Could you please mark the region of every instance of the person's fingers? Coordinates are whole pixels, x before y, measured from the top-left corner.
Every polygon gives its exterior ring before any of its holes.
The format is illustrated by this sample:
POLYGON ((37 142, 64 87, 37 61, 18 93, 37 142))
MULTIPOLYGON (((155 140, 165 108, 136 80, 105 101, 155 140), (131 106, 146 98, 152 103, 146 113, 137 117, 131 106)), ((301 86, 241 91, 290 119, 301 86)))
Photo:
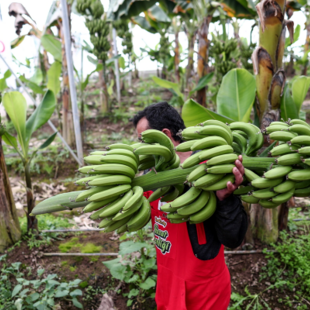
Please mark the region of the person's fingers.
POLYGON ((227 181, 227 189, 228 193, 232 193, 237 187, 237 186, 233 184, 229 181, 228 183, 227 181))
POLYGON ((233 173, 235 177, 235 182, 234 182, 237 187, 243 182, 243 176, 238 168, 234 167, 236 168, 233 168, 233 173))
POLYGON ((242 164, 243 159, 242 155, 239 155, 238 158, 238 159, 242 164))
POLYGON ((241 174, 242 176, 244 173, 244 168, 242 164, 243 163, 238 160, 235 161, 235 166, 237 167, 241 174))

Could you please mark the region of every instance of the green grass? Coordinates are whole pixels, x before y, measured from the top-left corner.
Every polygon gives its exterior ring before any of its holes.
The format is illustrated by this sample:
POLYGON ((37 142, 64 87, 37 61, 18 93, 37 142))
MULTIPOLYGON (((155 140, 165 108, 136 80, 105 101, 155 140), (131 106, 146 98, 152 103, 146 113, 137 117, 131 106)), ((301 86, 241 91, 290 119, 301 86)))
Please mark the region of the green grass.
POLYGON ((82 247, 82 244, 78 243, 79 239, 76 237, 72 237, 68 242, 60 244, 59 246, 59 250, 64 253, 68 253, 71 249, 75 248, 79 248, 82 247))

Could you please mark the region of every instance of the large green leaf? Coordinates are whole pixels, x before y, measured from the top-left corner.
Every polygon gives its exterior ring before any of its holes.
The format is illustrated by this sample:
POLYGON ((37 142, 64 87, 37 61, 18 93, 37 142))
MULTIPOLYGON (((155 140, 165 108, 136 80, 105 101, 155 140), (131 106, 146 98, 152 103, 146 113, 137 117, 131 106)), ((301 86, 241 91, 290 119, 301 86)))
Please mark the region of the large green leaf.
POLYGON ((247 122, 249 121, 252 108, 255 99, 256 87, 255 79, 253 75, 246 70, 237 68, 239 69, 231 69, 223 78, 217 97, 217 112, 230 118, 236 121, 240 121, 247 122))
POLYGON ((155 33, 159 32, 153 27, 152 27, 145 17, 141 16, 137 16, 133 18, 133 22, 138 25, 143 29, 151 33, 155 33))
POLYGON ((299 76, 295 78, 292 84, 292 96, 297 108, 297 109, 298 114, 300 110, 303 102, 305 99, 305 98, 310 86, 310 77, 303 76, 299 76))
POLYGON ((25 99, 23 95, 16 91, 6 93, 3 97, 3 103, 4 107, 12 122, 17 133, 19 142, 23 151, 24 156, 26 157, 26 118, 27 104, 25 99))
POLYGON ((8 69, 4 74, 3 78, 0 79, 0 92, 2 92, 8 87, 6 81, 6 79, 10 77, 11 75, 11 71, 8 69))
POLYGON ((47 88, 53 92, 56 98, 60 90, 60 78, 62 67, 61 63, 57 61, 55 61, 51 66, 48 71, 47 74, 48 80, 47 84, 47 88))
POLYGON ((103 65, 101 64, 97 64, 97 66, 95 70, 94 70, 86 76, 85 80, 84 80, 81 85, 83 92, 87 86, 88 85, 90 76, 94 73, 103 70, 103 65))
POLYGON ((13 49, 18 46, 22 43, 26 36, 26 33, 25 35, 19 36, 12 41, 11 40, 10 46, 11 44, 11 49, 13 49))
POLYGON ((51 54, 57 60, 61 62, 62 62, 61 43, 58 39, 56 39, 53 35, 45 34, 41 39, 41 43, 45 50, 51 54))
POLYGON ((3 141, 8 145, 12 146, 13 147, 17 150, 18 148, 17 141, 15 137, 11 135, 7 132, 5 132, 2 137, 3 141))
POLYGON ((245 18, 252 19, 255 15, 256 17, 256 13, 253 2, 249 0, 249 2, 246 0, 237 0, 239 1, 233 0, 223 0, 219 1, 222 5, 223 8, 226 12, 229 17, 245 18))
POLYGON ((293 98, 292 98, 288 84, 286 84, 284 89, 283 94, 281 98, 280 111, 281 109, 281 119, 282 117, 284 121, 286 121, 290 118, 291 119, 299 118, 298 115, 297 107, 295 103, 293 98))
POLYGON ((160 6, 156 5, 155 5, 150 8, 149 13, 150 17, 155 21, 166 23, 171 23, 171 20, 163 10, 160 6))
POLYGON ((54 111, 56 104, 56 100, 53 91, 49 90, 48 90, 45 95, 42 101, 31 116, 29 118, 26 123, 26 139, 27 143, 28 143, 30 139, 33 132, 39 128, 49 120, 54 111))
POLYGON ((176 83, 171 82, 166 80, 161 79, 155 76, 152 77, 152 78, 156 84, 162 87, 169 89, 173 89, 176 94, 180 97, 183 98, 183 95, 180 90, 180 86, 176 83))
POLYGON ((205 87, 212 79, 214 75, 214 72, 211 72, 200 79, 197 85, 189 94, 191 95, 196 91, 198 91, 205 87))
POLYGON ((230 123, 234 121, 233 120, 222 115, 220 115, 202 106, 191 98, 184 103, 182 111, 182 118, 186 126, 186 127, 193 126, 194 126, 207 120, 212 119, 219 120, 226 123, 230 123))

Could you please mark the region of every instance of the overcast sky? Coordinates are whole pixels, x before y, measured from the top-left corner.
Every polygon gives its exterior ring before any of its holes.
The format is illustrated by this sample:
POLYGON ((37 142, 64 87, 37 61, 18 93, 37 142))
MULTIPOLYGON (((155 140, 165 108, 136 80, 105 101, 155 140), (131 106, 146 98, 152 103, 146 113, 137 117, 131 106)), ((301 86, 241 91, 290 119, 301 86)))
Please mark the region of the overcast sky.
MULTIPOLYGON (((42 29, 47 17, 50 7, 54 0, 21 0, 20 3, 22 3, 30 15, 35 21, 39 29, 42 29)), ((136 25, 133 29, 134 50, 137 55, 140 55, 140 47, 144 47, 147 45, 153 49, 159 41, 159 34, 151 34, 143 30, 136 25)), ((12 51, 16 58, 17 58, 24 63, 26 58, 33 58, 36 54, 38 42, 32 37, 27 37, 22 44, 12 51)), ((8 8, 12 0, 0 0, 0 5, 4 27, 4 34, 11 40, 17 37, 14 26, 14 17, 10 17, 8 14, 8 8)), ((76 42, 83 42, 83 40, 89 41, 89 34, 87 29, 84 24, 84 19, 83 17, 72 14, 72 32, 75 38, 76 42)), ((302 31, 298 42, 293 45, 297 47, 305 42, 306 32, 302 29, 304 29, 305 16, 300 12, 296 12, 291 19, 295 22, 295 26, 300 23, 302 31)), ((249 41, 250 32, 250 28, 253 22, 244 20, 245 21, 240 21, 240 37, 246 37, 249 41)), ((143 70, 152 70, 156 69, 156 64, 148 59, 145 59, 138 63, 138 69, 143 70)), ((74 63, 78 70, 80 69, 80 52, 77 48, 74 52, 74 63)), ((94 67, 86 58, 84 61, 84 72, 86 73, 92 71, 94 67)), ((183 32, 180 36, 180 40, 183 50, 187 49, 187 40, 185 35, 183 32)), ((253 34, 253 40, 257 41, 258 36, 257 32, 257 28, 255 28, 253 34)), ((107 12, 108 0, 101 0, 107 12)), ((121 51, 121 41, 118 39, 118 46, 121 51)), ((212 23, 210 31, 214 31, 215 26, 212 23)), ((227 32, 232 36, 232 26, 227 32)), ((22 70, 22 69, 15 66, 15 70, 22 70)), ((171 36, 171 41, 173 40, 173 36, 171 36)), ((0 35, 4 35, 1 31, 0 35)), ((300 49, 296 48, 296 52, 300 49)))

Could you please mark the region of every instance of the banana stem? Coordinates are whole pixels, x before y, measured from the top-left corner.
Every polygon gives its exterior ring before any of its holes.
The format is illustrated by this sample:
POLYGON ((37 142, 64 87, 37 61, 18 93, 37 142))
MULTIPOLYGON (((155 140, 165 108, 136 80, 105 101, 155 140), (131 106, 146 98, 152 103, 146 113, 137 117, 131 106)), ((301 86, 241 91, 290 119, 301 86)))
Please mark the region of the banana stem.
MULTIPOLYGON (((143 187, 144 191, 153 190, 159 188, 178 184, 186 182, 186 178, 190 173, 199 166, 197 165, 190 168, 184 169, 179 168, 171 170, 159 172, 150 171, 150 172, 144 175, 134 178, 131 186, 138 186, 143 187)), ((249 157, 243 156, 243 167, 253 170, 268 170, 271 164, 275 163, 275 158, 267 157, 249 157)))

